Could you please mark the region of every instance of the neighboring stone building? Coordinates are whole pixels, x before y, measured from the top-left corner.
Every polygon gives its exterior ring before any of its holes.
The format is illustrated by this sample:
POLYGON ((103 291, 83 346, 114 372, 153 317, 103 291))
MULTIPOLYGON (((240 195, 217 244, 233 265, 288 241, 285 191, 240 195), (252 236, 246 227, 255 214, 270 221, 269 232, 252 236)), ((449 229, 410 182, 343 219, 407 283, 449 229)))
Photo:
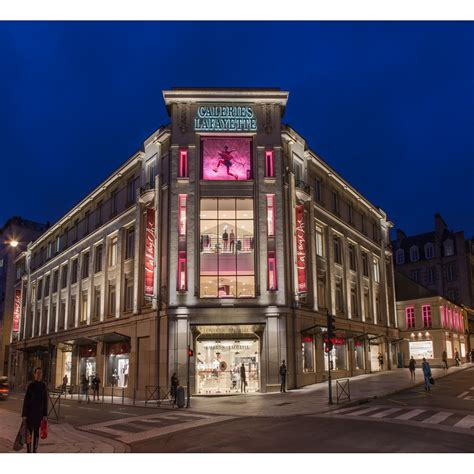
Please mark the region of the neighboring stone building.
POLYGON ((458 304, 463 304, 470 307, 474 307, 474 238, 466 239, 463 231, 452 232, 440 215, 435 214, 435 231, 407 237, 401 230, 397 230, 397 238, 392 242, 394 259, 396 270, 406 275, 413 280, 432 290, 437 294, 445 297, 458 304))
POLYGON ((398 324, 400 331, 400 337, 405 338, 401 344, 401 351, 403 355, 403 365, 407 367, 411 355, 416 359, 419 367, 421 366, 421 360, 424 356, 433 367, 441 367, 443 351, 446 351, 449 365, 454 365, 454 356, 457 350, 463 362, 467 361, 466 357, 470 350, 469 340, 467 330, 468 321, 466 312, 462 306, 438 295, 431 290, 412 280, 400 272, 395 272, 395 280, 397 303, 398 324))
MULTIPOLYGON (((14 288, 16 276, 15 260, 19 253, 26 249, 26 245, 31 241, 37 238, 46 228, 45 224, 41 224, 15 216, 9 219, 0 230, 0 375, 7 375, 8 371, 9 348, 12 336, 12 329, 15 301, 15 295, 14 288)), ((18 322, 19 321, 15 321, 15 329, 18 322)))
POLYGON ((327 311, 336 316, 337 339, 333 354, 335 378, 378 370, 377 355, 384 354, 388 369, 396 362, 398 335, 389 233, 391 224, 382 210, 373 205, 314 153, 297 132, 281 123, 289 93, 276 89, 178 89, 163 92, 172 123, 160 128, 144 142, 143 147, 38 239, 16 263, 27 268, 27 277, 17 283, 22 290, 22 321, 15 355, 17 383, 25 383, 35 365, 41 364, 52 385, 59 385, 65 372, 74 385, 82 375, 100 374, 107 394, 114 387, 124 388, 126 395, 145 396, 145 385, 168 386, 170 375, 176 371, 182 384, 187 383, 188 345, 195 351, 190 363, 190 392, 203 394, 230 393, 239 388, 240 367, 244 365, 249 391, 279 390, 278 368, 284 358, 288 364, 288 387, 298 387, 327 379, 328 359, 323 346, 327 311))

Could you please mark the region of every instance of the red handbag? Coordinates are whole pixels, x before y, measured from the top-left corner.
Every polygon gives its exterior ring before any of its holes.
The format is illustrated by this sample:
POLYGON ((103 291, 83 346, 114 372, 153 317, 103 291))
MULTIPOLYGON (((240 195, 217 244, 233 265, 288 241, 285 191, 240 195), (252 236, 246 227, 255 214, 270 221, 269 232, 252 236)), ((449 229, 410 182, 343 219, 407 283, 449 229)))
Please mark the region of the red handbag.
POLYGON ((46 439, 48 435, 48 424, 47 420, 43 420, 41 421, 40 430, 40 438, 42 439, 46 439))

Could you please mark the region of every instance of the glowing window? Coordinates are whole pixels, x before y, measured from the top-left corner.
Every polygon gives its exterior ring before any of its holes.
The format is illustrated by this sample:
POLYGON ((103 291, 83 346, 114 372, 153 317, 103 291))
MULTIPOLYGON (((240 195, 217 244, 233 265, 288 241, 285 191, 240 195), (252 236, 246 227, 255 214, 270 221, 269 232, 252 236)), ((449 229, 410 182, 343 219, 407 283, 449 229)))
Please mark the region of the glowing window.
POLYGON ((179 155, 179 160, 178 177, 182 178, 187 177, 188 177, 188 151, 186 150, 180 150, 179 155))
POLYGON ((423 305, 422 308, 423 328, 431 328, 432 326, 431 310, 431 306, 429 305, 423 305))
POLYGON ((273 177, 275 176, 274 169, 274 158, 273 151, 266 151, 265 154, 265 176, 268 177, 273 177))
POLYGON ((268 236, 274 236, 275 232, 275 208, 274 204, 275 198, 274 194, 268 194, 267 197, 267 228, 268 236))
POLYGON ((415 326, 415 320, 414 307, 406 307, 405 311, 406 315, 406 325, 408 329, 416 327, 415 326))

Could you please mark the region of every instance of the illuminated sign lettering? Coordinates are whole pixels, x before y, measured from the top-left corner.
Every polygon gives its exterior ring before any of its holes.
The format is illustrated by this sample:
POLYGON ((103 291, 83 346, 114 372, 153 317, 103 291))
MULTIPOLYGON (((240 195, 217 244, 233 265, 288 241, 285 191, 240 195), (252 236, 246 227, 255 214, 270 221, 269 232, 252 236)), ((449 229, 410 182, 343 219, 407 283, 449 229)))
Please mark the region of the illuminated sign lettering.
POLYGON ((194 122, 194 127, 195 131, 234 131, 238 132, 257 131, 257 123, 252 106, 246 106, 212 105, 204 105, 198 107, 197 113, 194 122))
POLYGON ((15 292, 14 305, 13 318, 12 327, 12 331, 14 334, 18 333, 19 329, 20 316, 21 306, 21 290, 16 288, 15 292))
POLYGON ((296 251, 297 267, 298 287, 298 291, 302 293, 306 292, 307 288, 306 279, 306 250, 305 235, 304 212, 304 206, 300 204, 296 206, 296 251))
POLYGON ((146 227, 145 250, 145 296, 150 297, 154 296, 154 268, 155 246, 155 210, 152 208, 148 208, 146 215, 146 227))

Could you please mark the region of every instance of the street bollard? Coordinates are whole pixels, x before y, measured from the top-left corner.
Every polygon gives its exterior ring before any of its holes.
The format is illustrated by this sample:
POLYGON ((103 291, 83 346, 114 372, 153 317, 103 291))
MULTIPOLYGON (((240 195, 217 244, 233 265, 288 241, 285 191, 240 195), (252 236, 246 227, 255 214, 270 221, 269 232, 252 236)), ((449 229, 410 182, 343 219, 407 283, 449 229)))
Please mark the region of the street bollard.
POLYGON ((124 388, 122 388, 122 405, 124 405, 124 388))
POLYGON ((112 386, 111 398, 111 402, 113 405, 114 395, 114 386, 112 386))
POLYGON ((104 403, 104 386, 102 389, 102 403, 104 403))
POLYGON ((134 388, 133 393, 133 406, 135 406, 136 402, 136 388, 134 388))

